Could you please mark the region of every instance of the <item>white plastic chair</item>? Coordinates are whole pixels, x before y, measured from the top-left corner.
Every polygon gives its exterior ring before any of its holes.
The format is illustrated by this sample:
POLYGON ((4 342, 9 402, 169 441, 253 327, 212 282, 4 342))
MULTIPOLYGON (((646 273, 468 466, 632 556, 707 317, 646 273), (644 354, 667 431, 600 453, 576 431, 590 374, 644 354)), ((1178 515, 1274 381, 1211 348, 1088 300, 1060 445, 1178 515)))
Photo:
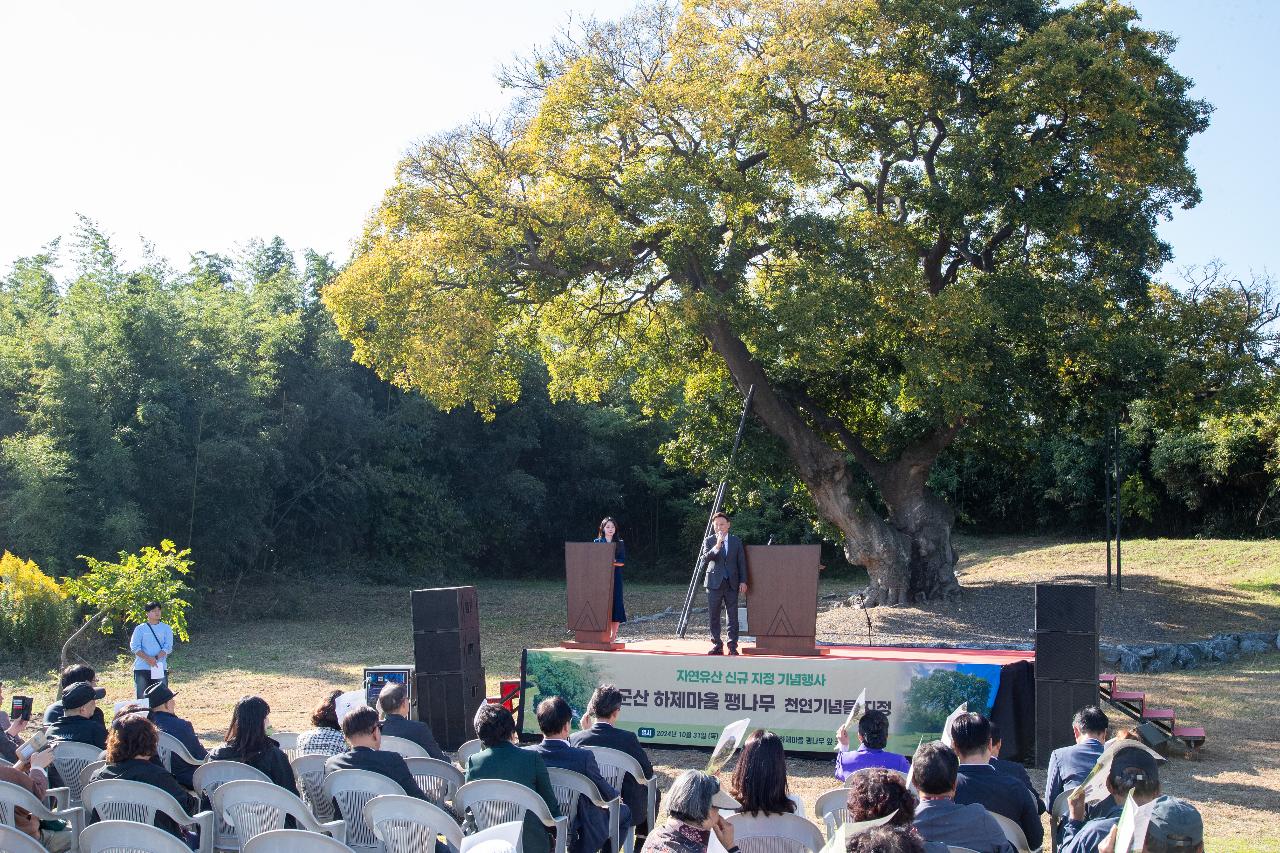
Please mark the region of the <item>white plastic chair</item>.
POLYGON ((477 830, 483 830, 500 823, 523 821, 525 812, 530 812, 546 827, 555 833, 555 853, 566 853, 569 830, 569 820, 568 816, 553 817, 541 795, 526 786, 506 780, 484 779, 466 783, 459 789, 455 798, 455 805, 461 815, 470 811, 477 830))
POLYGON ((276 741, 280 749, 285 752, 286 756, 291 760, 298 755, 297 748, 297 744, 300 733, 290 732, 274 732, 270 737, 276 741))
MULTIPOLYGON (((797 814, 754 816, 739 813, 728 818, 728 822, 733 826, 735 843, 743 853, 818 853, 824 845, 822 834, 814 823, 797 814)), ((708 850, 721 851, 724 849, 713 836, 708 850)))
MULTIPOLYGON (((73 839, 77 840, 86 822, 84 809, 79 805, 55 809, 49 807, 24 788, 8 782, 0 782, 0 824, 16 827, 14 808, 21 808, 42 820, 65 820, 70 824, 73 839)), ((76 844, 73 840, 73 850, 76 844)))
POLYGON ((1061 823, 1069 816, 1069 796, 1075 790, 1073 788, 1059 793, 1049 808, 1050 839, 1057 839, 1061 823))
POLYGON ((383 734, 380 749, 399 753, 403 758, 420 757, 430 757, 429 753, 419 744, 409 739, 383 734))
POLYGON ((369 826, 384 853, 420 853, 433 851, 437 835, 443 835, 454 850, 461 850, 463 843, 463 832, 456 820, 449 812, 437 806, 410 796, 396 795, 380 795, 369 800, 364 806, 363 817, 365 824, 369 826))
POLYGON ((81 804, 81 791, 80 774, 86 766, 103 759, 103 751, 94 745, 71 741, 53 741, 54 759, 53 763, 66 786, 70 789, 70 804, 74 806, 81 804))
POLYGON ((214 811, 233 829, 241 846, 255 836, 272 830, 285 828, 286 817, 293 817, 299 829, 331 836, 345 843, 347 826, 341 820, 319 823, 301 799, 285 789, 270 782, 238 780, 221 784, 214 794, 213 803, 214 811))
MULTIPOLYGON (((193 787, 197 795, 212 804, 217 788, 230 781, 245 780, 271 782, 270 777, 260 770, 242 762, 221 760, 205 762, 195 769, 193 776, 193 787)), ((215 845, 218 850, 239 850, 240 846, 233 828, 229 826, 221 816, 215 814, 215 845)))
MULTIPOLYGON (((46 853, 46 848, 24 832, 14 827, 0 824, 0 850, 4 853, 46 853)), ((189 851, 182 851, 182 853, 189 853, 189 851)))
MULTIPOLYGON (((571 825, 576 816, 579 798, 585 796, 597 807, 607 810, 610 851, 618 851, 623 845, 620 822, 620 797, 609 800, 602 799, 596 786, 589 778, 576 772, 560 768, 548 767, 550 780, 561 814, 569 817, 571 825)), ((634 831, 630 831, 626 840, 626 852, 631 853, 634 849, 634 831)))
POLYGON ((315 818, 323 823, 335 819, 332 799, 324 795, 323 786, 326 770, 326 761, 330 756, 326 754, 302 754, 290 761, 302 800, 307 804, 315 818))
POLYGON ((454 761, 460 768, 466 769, 468 758, 473 755, 482 751, 486 748, 479 739, 473 739, 467 741, 460 745, 454 755, 454 761))
POLYGON ((158 731, 157 754, 165 769, 172 773, 172 758, 176 757, 189 765, 197 767, 204 763, 206 759, 199 759, 192 756, 182 742, 172 735, 162 731, 158 731))
POLYGON ((167 831, 154 826, 127 820, 104 820, 86 827, 80 837, 80 853, 121 853, 125 851, 141 851, 145 853, 190 853, 189 847, 182 841, 167 831))
POLYGON ((80 789, 88 785, 92 781, 92 777, 95 772, 109 763, 105 760, 98 760, 86 765, 82 770, 78 781, 80 789))
POLYGON ((347 842, 351 847, 359 849, 378 849, 378 840, 364 818, 364 805, 378 795, 406 795, 399 784, 387 777, 371 771, 356 769, 343 769, 329 774, 325 777, 322 789, 323 795, 335 801, 341 819, 345 821, 347 829, 347 842))
POLYGON ((329 837, 306 831, 283 829, 270 831, 254 837, 243 847, 243 853, 352 853, 352 848, 343 843, 329 837))
POLYGON ((849 788, 842 787, 824 792, 818 797, 814 808, 815 816, 823 822, 827 838, 832 838, 836 832, 849 818, 847 803, 849 788))
MULTIPOLYGON (((647 787, 647 808, 646 825, 652 832, 657 826, 658 780, 656 776, 646 777, 640 763, 632 756, 622 751, 606 747, 588 746, 596 759, 602 775, 615 789, 621 790, 624 776, 629 775, 638 783, 647 787)), ((632 815, 633 824, 640 824, 640 815, 632 815)))
POLYGON ((174 797, 159 788, 145 783, 118 779, 105 779, 91 783, 82 790, 83 807, 88 817, 96 813, 101 820, 133 821, 149 825, 154 823, 157 812, 164 814, 181 827, 197 826, 201 834, 199 853, 213 853, 214 820, 212 811, 200 811, 193 815, 188 813, 174 797))
MULTIPOLYGON (((450 763, 427 757, 411 757, 405 759, 407 765, 416 782, 432 803, 453 814, 452 803, 457 791, 466 782, 463 772, 450 763)), ((455 821, 459 818, 455 814, 455 821)))
POLYGON ((1015 822, 1001 814, 988 811, 1000 826, 1006 838, 1018 853, 1031 853, 1025 834, 1020 826, 1015 822))
POLYGON ((460 853, 523 853, 523 820, 499 824, 465 837, 460 849, 460 853))

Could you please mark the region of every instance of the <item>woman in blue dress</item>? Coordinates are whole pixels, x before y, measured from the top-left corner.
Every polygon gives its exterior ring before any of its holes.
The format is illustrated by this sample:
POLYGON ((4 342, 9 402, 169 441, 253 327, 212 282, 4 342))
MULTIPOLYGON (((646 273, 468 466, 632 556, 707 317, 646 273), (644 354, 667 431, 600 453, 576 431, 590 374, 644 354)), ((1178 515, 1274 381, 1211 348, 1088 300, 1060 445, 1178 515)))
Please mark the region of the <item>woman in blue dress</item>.
POLYGON ((623 597, 623 570, 626 559, 625 543, 617 535, 617 522, 611 517, 606 517, 600 523, 596 542, 607 542, 615 544, 613 598, 611 625, 611 638, 616 640, 620 624, 627 621, 623 597))

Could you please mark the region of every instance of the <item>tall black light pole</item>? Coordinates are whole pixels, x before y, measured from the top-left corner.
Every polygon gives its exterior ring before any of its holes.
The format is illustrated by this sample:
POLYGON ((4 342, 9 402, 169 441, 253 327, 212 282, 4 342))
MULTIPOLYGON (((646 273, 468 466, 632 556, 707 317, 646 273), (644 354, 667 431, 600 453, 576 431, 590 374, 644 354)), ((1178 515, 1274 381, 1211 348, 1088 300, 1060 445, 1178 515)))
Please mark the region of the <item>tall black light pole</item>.
POLYGON ((1115 525, 1116 557, 1115 586, 1117 592, 1122 591, 1122 564, 1121 547, 1122 537, 1121 533, 1122 519, 1121 485, 1120 472, 1120 435, 1118 421, 1114 431, 1114 445, 1113 468, 1115 480, 1115 525))

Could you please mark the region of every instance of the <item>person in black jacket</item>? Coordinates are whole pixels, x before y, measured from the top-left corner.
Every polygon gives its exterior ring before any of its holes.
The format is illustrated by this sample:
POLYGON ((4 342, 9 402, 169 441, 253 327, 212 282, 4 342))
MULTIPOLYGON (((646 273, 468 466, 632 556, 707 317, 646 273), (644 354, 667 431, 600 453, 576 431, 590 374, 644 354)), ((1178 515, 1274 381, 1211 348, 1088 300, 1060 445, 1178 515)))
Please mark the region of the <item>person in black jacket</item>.
POLYGON ((952 722, 950 731, 953 748, 958 760, 958 778, 954 801, 959 804, 980 804, 990 812, 999 814, 1018 824, 1022 828, 1031 849, 1038 849, 1043 839, 1043 829, 1036 801, 1030 790, 1022 782, 999 772, 990 763, 990 723, 984 715, 971 712, 959 716, 952 722))
MULTIPOLYGON (((156 753, 158 737, 156 726, 141 712, 121 714, 113 721, 107 747, 107 765, 98 769, 91 777, 91 782, 108 779, 120 779, 148 784, 167 792, 190 814, 194 814, 198 806, 197 799, 180 784, 175 777, 151 761, 156 753)), ((168 816, 157 813, 154 822, 156 826, 186 840, 185 832, 168 816)))
MULTIPOLYGON (((590 728, 576 733, 570 738, 571 745, 579 747, 607 747, 627 754, 636 759, 646 777, 652 777, 654 771, 650 760, 635 734, 616 726, 622 704, 623 695, 614 684, 603 684, 595 691, 590 701, 584 721, 594 720, 590 728)), ((622 779, 621 788, 623 802, 628 806, 639 836, 645 836, 651 828, 647 825, 648 805, 648 788, 628 775, 622 779)))
POLYGON ((998 726, 993 720, 990 724, 991 738, 991 756, 990 763, 999 772, 1017 779, 1025 785, 1031 792, 1036 802, 1039 814, 1044 814, 1047 809, 1038 791, 1032 783, 1024 765, 1017 762, 1006 760, 999 757, 1002 745, 1002 736, 998 726))
MULTIPOLYGON (((176 715, 175 695, 169 688, 165 681, 152 683, 145 691, 145 697, 149 703, 151 718, 157 729, 176 738, 193 758, 204 759, 208 752, 196 736, 192 723, 176 715)), ((171 772, 184 787, 192 788, 195 767, 174 755, 171 759, 171 772)))
POLYGON ((384 717, 381 731, 381 735, 404 738, 416 743, 424 749, 430 757, 448 763, 451 759, 439 746, 430 728, 426 723, 408 719, 410 708, 406 687, 402 684, 388 683, 380 692, 377 700, 384 717))
MULTIPOLYGON (((60 675, 59 686, 60 691, 72 685, 82 681, 90 683, 94 687, 98 687, 96 671, 92 667, 82 664, 74 664, 65 668, 60 675)), ((61 700, 57 700, 45 708, 44 715, 44 721, 46 725, 51 725, 63 716, 63 704, 61 700)), ((98 720, 103 722, 105 730, 105 718, 101 708, 96 708, 95 715, 98 720)))
POLYGON ((250 765, 263 772, 276 784, 297 795, 296 779, 288 758, 278 745, 268 734, 270 708, 266 701, 256 696, 246 696, 241 698, 235 707, 225 739, 225 743, 210 752, 209 759, 236 761, 250 765))
POLYGON ((371 771, 385 776, 400 785, 405 794, 423 800, 428 799, 414 779, 403 757, 398 753, 381 749, 381 725, 376 711, 366 706, 362 706, 347 713, 342 720, 343 733, 351 747, 347 752, 329 757, 325 764, 326 774, 345 769, 357 769, 371 771))
POLYGON ((48 728, 47 735, 50 740, 74 741, 93 745, 104 750, 107 745, 107 731, 96 702, 105 697, 105 689, 95 688, 91 683, 82 681, 65 688, 60 695, 64 713, 48 728))

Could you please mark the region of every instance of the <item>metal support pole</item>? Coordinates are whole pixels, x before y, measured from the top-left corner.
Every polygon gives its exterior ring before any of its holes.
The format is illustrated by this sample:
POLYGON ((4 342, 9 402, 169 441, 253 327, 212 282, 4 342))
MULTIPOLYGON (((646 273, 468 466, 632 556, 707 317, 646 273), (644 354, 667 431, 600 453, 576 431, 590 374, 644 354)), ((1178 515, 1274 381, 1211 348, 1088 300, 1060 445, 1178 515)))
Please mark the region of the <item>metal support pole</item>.
POLYGON ((1115 514, 1116 561, 1115 586, 1117 592, 1122 591, 1121 573, 1122 569, 1121 542, 1122 512, 1120 466, 1120 432, 1117 424, 1114 431, 1115 438, 1113 464, 1115 483, 1115 514))
POLYGON ((1104 484, 1104 508, 1106 532, 1106 586, 1112 587, 1112 554, 1111 550, 1112 536, 1111 514, 1112 510, 1111 486, 1110 443, 1110 430, 1107 430, 1104 442, 1104 458, 1103 462, 1104 484))

